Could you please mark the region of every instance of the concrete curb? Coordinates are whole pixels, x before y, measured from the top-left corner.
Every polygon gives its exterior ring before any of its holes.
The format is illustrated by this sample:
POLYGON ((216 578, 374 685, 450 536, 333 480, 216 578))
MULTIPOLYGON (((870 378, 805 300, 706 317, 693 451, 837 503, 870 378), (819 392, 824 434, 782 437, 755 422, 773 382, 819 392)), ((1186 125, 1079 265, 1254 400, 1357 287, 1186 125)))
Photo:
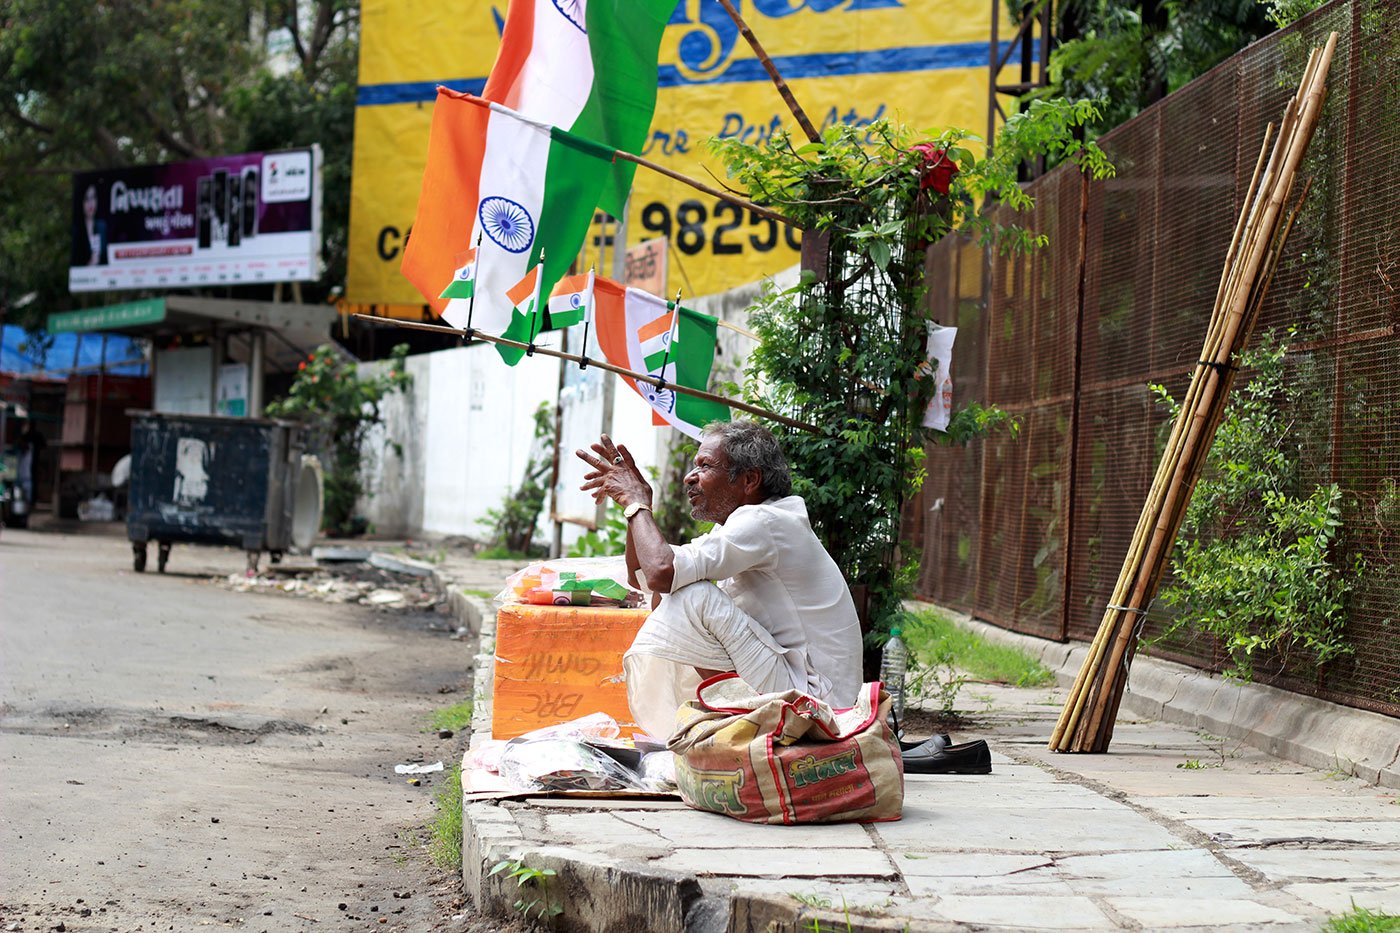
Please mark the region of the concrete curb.
MULTIPOLYGON (((1248 743, 1272 755, 1320 770, 1344 773, 1381 786, 1400 788, 1400 720, 1255 683, 1237 683, 1190 667, 1150 657, 1135 657, 1122 707, 1133 714, 1177 724, 1248 743)), ((1036 658, 1055 674, 1062 687, 1072 685, 1089 651, 1084 643, 1062 643, 1011 632, 943 607, 911 603, 911 607, 934 608, 991 642, 1012 646, 1036 658)))

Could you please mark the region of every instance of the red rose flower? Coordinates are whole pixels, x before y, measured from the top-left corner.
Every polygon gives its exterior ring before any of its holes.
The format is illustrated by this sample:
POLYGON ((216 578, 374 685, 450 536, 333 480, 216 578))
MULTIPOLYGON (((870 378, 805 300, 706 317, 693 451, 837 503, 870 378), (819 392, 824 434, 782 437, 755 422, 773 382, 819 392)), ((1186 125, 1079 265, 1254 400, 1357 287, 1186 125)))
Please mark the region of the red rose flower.
POLYGON ((922 154, 922 173, 920 183, 921 190, 931 188, 946 196, 950 191, 952 179, 959 172, 959 168, 943 148, 935 148, 932 144, 923 143, 912 146, 912 150, 922 154))

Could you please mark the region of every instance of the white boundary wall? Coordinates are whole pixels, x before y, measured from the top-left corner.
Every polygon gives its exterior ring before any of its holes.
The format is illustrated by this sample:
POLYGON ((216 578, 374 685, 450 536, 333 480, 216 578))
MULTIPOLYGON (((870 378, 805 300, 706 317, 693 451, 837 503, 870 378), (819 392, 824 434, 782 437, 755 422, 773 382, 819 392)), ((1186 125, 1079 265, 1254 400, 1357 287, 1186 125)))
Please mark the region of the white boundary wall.
MULTIPOLYGON (((544 356, 527 357, 514 367, 506 366, 492 347, 480 344, 410 357, 406 367, 415 380, 409 393, 388 397, 382 407, 385 424, 366 442, 367 497, 359 506, 377 534, 392 536, 437 535, 483 538, 487 531, 478 523, 520 483, 532 443, 533 413, 542 402, 553 406, 559 398, 560 361, 544 356), (388 438, 402 445, 401 458, 389 448, 388 438)), ((597 439, 602 423, 602 371, 592 368, 581 373, 569 362, 563 398, 565 418, 562 428, 559 511, 566 515, 593 515, 592 499, 577 490, 586 468, 573 451, 597 439)), ((628 447, 644 471, 660 464, 677 433, 672 428, 652 426, 650 409, 625 383, 616 383, 612 437, 628 447)), ((748 308, 763 286, 754 282, 717 295, 686 300, 687 305, 743 327, 747 324, 748 308)), ((742 361, 752 346, 751 339, 721 327, 714 379, 738 381, 742 361)), ((547 500, 536 539, 546 543, 552 536, 547 500)), ((778 287, 785 289, 797 281, 796 266, 774 277, 778 287)), ((579 525, 564 524, 565 549, 585 531, 579 525)), ((366 373, 387 369, 387 362, 362 364, 366 373)), ((571 348, 582 338, 582 326, 570 329, 571 348)), ((596 345, 590 336, 590 356, 597 355, 596 345)))

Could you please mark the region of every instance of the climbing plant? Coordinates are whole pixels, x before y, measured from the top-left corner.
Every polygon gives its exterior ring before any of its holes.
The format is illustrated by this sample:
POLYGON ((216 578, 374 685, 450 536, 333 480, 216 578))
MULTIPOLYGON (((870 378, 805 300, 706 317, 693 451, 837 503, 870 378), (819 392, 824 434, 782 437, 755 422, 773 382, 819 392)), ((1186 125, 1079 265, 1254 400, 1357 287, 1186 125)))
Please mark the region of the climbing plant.
POLYGON ((819 427, 818 432, 792 431, 784 438, 798 493, 806 499, 813 524, 858 595, 867 597, 867 618, 878 641, 912 589, 913 565, 900 561, 896 550, 902 502, 923 480, 924 443, 964 443, 999 425, 1014 430, 1014 421, 1003 411, 970 403, 954 413, 945 432, 928 432, 920 426, 934 386, 926 356, 927 326, 923 310, 925 249, 944 235, 965 235, 1009 253, 1031 249, 1045 242, 1045 235, 997 220, 994 204, 1022 212, 1033 202, 1016 181, 1017 166, 1027 157, 1045 154, 1076 162, 1095 178, 1110 175, 1112 167, 1098 147, 1078 141, 1074 132, 1097 113, 1091 101, 1041 100, 1007 120, 991 156, 974 153, 978 139, 954 129, 930 137, 883 120, 864 127, 834 125, 816 142, 800 143, 779 132, 758 145, 727 138, 711 142, 736 187, 762 205, 771 206, 804 227, 804 275, 798 287, 768 290, 758 301, 749 322, 761 340, 747 361, 744 390, 751 401, 819 427))
MULTIPOLYGON (((1305 380, 1284 377, 1285 346, 1267 337, 1258 348, 1243 354, 1240 364, 1250 373, 1247 382, 1234 389, 1189 506, 1172 560, 1174 583, 1163 590, 1163 600, 1176 611, 1174 620, 1156 642, 1177 638, 1182 631, 1199 630, 1219 638, 1231 661, 1230 675, 1249 680, 1257 654, 1304 652, 1310 662, 1322 664, 1353 651, 1345 636, 1347 597, 1365 569, 1361 556, 1344 560, 1343 492, 1336 483, 1317 484, 1305 482, 1302 455, 1305 441, 1293 418, 1302 408, 1305 380)), ((1152 389, 1175 421, 1180 405, 1158 384, 1152 389)))

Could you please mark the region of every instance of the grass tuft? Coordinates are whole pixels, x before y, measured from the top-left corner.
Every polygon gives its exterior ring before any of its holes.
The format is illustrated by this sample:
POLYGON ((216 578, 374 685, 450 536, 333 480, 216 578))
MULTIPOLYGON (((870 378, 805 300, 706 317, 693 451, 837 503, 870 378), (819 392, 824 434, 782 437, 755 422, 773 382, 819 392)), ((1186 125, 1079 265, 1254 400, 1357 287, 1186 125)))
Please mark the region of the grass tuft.
POLYGON ((921 658, 949 657, 953 665, 979 680, 1025 687, 1047 686, 1054 683, 1054 675, 1030 656, 1015 648, 990 643, 975 633, 961 628, 948 618, 933 610, 924 610, 908 615, 904 637, 912 653, 921 658))
POLYGON ((1400 916, 1381 912, 1374 912, 1366 908, 1357 906, 1353 900, 1352 910, 1347 913, 1331 917, 1322 928, 1322 933, 1400 933, 1400 916))
POLYGON ((444 870, 459 874, 462 867, 462 799, 461 768, 458 764, 452 770, 446 782, 439 786, 435 793, 437 813, 429 828, 431 836, 428 845, 430 855, 435 865, 444 870))
POLYGON ((469 699, 434 711, 431 715, 430 727, 432 731, 448 729, 458 733, 470 726, 474 708, 473 701, 469 699))

